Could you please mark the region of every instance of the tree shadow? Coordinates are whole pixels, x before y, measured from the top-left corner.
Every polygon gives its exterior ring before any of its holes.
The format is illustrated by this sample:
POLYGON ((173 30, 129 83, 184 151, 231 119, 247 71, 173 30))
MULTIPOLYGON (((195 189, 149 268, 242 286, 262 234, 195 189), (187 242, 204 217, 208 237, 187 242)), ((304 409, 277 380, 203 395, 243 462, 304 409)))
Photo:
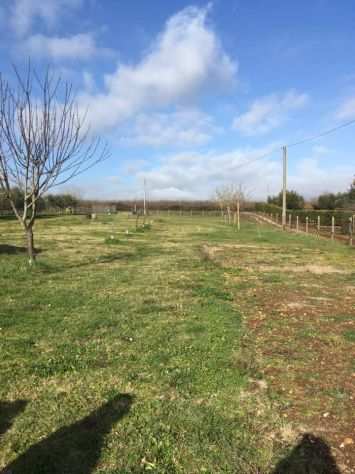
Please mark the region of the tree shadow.
MULTIPOLYGON (((1 254, 14 255, 25 254, 27 253, 27 249, 26 247, 16 246, 14 245, 0 244, 0 256, 1 254)), ((35 248, 35 253, 36 255, 42 253, 41 249, 35 248)))
POLYGON ((8 431, 12 425, 15 418, 18 414, 24 410, 28 402, 24 400, 17 400, 15 401, 0 401, 0 437, 8 431))
POLYGON ((341 474, 341 472, 337 466, 336 462, 331 453, 330 448, 324 440, 311 434, 308 433, 303 435, 301 440, 292 450, 290 454, 279 462, 272 473, 273 474, 341 474))
POLYGON ((45 439, 33 445, 25 452, 3 470, 1 474, 90 474, 96 466, 99 460, 105 435, 109 432, 114 424, 129 412, 134 397, 128 394, 119 394, 81 420, 68 426, 61 428, 45 439))

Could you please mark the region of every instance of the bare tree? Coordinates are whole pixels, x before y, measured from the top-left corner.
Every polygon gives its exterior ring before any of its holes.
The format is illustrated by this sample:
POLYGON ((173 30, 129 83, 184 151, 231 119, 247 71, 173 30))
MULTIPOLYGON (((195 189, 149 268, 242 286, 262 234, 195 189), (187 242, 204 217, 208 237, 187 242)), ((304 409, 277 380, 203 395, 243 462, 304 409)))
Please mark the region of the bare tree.
POLYGON ((225 212, 228 218, 228 223, 231 224, 232 222, 232 212, 236 217, 236 224, 239 231, 240 227, 240 212, 246 200, 245 193, 241 184, 237 185, 232 184, 230 185, 226 185, 216 190, 216 199, 223 215, 225 212))
POLYGON ((23 75, 14 67, 14 86, 0 74, 0 188, 8 200, 15 215, 26 233, 28 254, 30 265, 35 261, 35 255, 33 229, 38 209, 38 199, 55 186, 66 183, 99 162, 108 157, 107 145, 98 138, 91 136, 89 128, 86 124, 86 115, 80 111, 75 99, 71 84, 56 78, 48 69, 41 78, 30 65, 23 75), (14 198, 13 189, 20 189, 23 194, 23 201, 20 207, 14 198))

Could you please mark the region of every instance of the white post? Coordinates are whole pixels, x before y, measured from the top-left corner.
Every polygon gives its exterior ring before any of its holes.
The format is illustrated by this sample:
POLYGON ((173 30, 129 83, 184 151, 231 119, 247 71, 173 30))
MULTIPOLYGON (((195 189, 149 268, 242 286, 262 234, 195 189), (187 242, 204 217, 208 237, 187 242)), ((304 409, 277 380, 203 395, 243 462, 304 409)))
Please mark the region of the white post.
POLYGON ((296 232, 299 232, 299 216, 296 216, 296 232))
POLYGON ((353 242, 353 230, 352 217, 350 217, 349 220, 349 245, 352 246, 353 242))
POLYGON ((332 216, 331 225, 331 239, 334 240, 335 232, 335 218, 336 217, 332 216))
POLYGON ((320 216, 317 216, 317 229, 319 235, 320 233, 320 216))
POLYGON ((144 216, 146 216, 146 179, 144 179, 144 204, 143 202, 144 206, 144 216))
POLYGON ((240 229, 240 202, 238 198, 237 205, 237 228, 239 232, 240 229))

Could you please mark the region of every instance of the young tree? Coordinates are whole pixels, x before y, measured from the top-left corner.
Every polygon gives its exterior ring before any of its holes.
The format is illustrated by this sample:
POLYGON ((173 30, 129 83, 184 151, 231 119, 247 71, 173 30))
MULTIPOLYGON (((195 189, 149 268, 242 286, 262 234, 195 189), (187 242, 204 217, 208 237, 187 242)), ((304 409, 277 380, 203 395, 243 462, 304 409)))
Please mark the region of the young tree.
POLYGON ((55 186, 65 183, 104 159, 108 156, 107 146, 98 138, 90 137, 89 128, 86 124, 85 115, 79 110, 70 84, 54 77, 48 69, 41 78, 29 64, 24 76, 14 67, 14 85, 0 75, 0 188, 3 192, 26 235, 28 254, 30 265, 35 261, 35 255, 33 229, 38 209, 39 202, 43 195, 55 186), (16 188, 20 189, 23 196, 21 206, 13 193, 16 188))
POLYGON ((226 185, 216 190, 215 196, 222 213, 226 212, 228 217, 228 222, 231 223, 232 217, 232 212, 237 212, 237 224, 238 230, 240 227, 240 211, 245 202, 245 194, 241 185, 231 185, 226 185))

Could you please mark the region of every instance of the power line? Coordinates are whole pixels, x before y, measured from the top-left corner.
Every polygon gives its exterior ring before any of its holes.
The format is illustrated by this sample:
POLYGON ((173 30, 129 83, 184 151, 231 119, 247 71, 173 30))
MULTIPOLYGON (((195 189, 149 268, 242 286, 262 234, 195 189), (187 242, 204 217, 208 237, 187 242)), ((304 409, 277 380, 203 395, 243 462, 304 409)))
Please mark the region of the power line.
MULTIPOLYGON (((288 148, 300 145, 305 143, 311 141, 315 140, 324 136, 326 136, 348 126, 355 124, 355 119, 349 121, 332 128, 319 133, 319 134, 307 137, 296 142, 291 143, 285 146, 288 148)), ((273 150, 258 157, 249 161, 242 163, 233 169, 238 169, 273 155, 277 151, 283 150, 283 147, 278 147, 273 150)))
POLYGON ((296 146, 305 143, 309 141, 312 141, 317 139, 335 132, 338 130, 354 124, 355 124, 355 119, 352 120, 344 123, 332 128, 322 132, 316 135, 308 137, 305 138, 287 145, 288 148, 296 146))
POLYGON ((280 150, 279 146, 278 148, 276 148, 270 152, 268 152, 264 154, 246 162, 242 163, 234 168, 234 170, 237 169, 241 168, 248 165, 266 158, 273 155, 275 152, 280 150))

